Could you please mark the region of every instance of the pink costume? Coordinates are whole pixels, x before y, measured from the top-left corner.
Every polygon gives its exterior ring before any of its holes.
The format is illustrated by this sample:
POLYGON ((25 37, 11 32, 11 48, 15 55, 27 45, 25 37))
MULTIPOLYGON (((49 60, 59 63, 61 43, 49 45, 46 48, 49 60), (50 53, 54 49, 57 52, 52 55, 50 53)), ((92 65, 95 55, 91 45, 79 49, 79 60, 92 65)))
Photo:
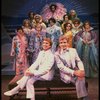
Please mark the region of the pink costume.
POLYGON ((26 52, 28 44, 27 38, 24 36, 20 36, 19 32, 18 34, 17 32, 18 35, 13 37, 12 43, 11 56, 15 56, 15 66, 14 66, 16 69, 16 75, 20 75, 25 73, 24 72, 28 66, 27 56, 27 52, 26 52))
POLYGON ((53 3, 50 4, 45 5, 45 6, 42 11, 41 14, 43 18, 44 21, 48 21, 48 19, 50 19, 52 17, 56 19, 58 21, 63 20, 63 16, 65 15, 67 11, 63 4, 59 3, 54 3, 53 4, 55 4, 57 7, 55 11, 56 12, 52 12, 50 9, 50 5, 53 5, 51 4, 53 3))

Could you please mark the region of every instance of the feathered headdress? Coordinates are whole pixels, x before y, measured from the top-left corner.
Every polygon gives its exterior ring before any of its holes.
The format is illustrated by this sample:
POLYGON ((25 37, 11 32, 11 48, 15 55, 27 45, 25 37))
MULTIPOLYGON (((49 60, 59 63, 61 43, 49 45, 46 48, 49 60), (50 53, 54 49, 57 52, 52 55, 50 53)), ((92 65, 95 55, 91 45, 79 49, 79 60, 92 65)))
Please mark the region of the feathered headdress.
POLYGON ((48 21, 48 19, 52 18, 52 17, 56 19, 58 21, 63 20, 63 16, 67 13, 67 9, 65 8, 63 4, 59 3, 49 3, 51 4, 46 4, 43 9, 41 13, 42 16, 44 21, 48 21), (51 8, 52 4, 54 6, 56 6, 56 8, 54 12, 52 12, 51 8))

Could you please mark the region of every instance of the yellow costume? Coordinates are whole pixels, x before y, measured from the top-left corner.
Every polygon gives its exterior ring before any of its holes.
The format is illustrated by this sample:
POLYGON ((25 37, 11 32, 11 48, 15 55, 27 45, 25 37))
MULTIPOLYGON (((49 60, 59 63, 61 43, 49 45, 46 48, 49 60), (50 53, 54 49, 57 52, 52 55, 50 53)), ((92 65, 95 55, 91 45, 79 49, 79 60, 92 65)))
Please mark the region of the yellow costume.
POLYGON ((65 32, 64 34, 68 39, 69 48, 70 47, 72 47, 72 42, 73 36, 72 31, 67 31, 69 32, 65 32))

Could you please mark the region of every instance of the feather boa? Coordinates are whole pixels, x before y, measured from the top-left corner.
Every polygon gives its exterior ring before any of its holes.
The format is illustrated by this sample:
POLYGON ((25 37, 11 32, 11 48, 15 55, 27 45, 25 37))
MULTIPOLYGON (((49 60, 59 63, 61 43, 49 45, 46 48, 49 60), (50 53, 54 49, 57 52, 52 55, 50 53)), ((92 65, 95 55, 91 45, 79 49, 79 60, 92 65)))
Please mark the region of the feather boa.
POLYGON ((64 6, 63 4, 59 3, 55 3, 57 7, 54 13, 52 12, 51 12, 50 8, 49 8, 51 4, 46 4, 43 9, 41 13, 42 16, 44 21, 48 21, 48 19, 50 19, 52 17, 56 19, 58 21, 63 20, 63 16, 66 14, 67 10, 64 6))

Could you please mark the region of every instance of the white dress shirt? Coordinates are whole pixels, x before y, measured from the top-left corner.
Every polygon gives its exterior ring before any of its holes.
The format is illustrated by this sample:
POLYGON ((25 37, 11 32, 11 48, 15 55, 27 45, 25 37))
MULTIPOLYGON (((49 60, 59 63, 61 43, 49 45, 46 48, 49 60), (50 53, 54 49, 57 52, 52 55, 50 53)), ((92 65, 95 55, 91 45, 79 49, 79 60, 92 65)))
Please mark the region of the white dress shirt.
POLYGON ((42 52, 41 50, 35 62, 31 65, 29 69, 31 72, 31 74, 32 72, 34 76, 38 77, 42 76, 44 78, 48 80, 48 79, 52 79, 54 74, 54 69, 52 68, 54 63, 54 56, 51 51, 50 49, 46 51, 42 50, 42 52))

